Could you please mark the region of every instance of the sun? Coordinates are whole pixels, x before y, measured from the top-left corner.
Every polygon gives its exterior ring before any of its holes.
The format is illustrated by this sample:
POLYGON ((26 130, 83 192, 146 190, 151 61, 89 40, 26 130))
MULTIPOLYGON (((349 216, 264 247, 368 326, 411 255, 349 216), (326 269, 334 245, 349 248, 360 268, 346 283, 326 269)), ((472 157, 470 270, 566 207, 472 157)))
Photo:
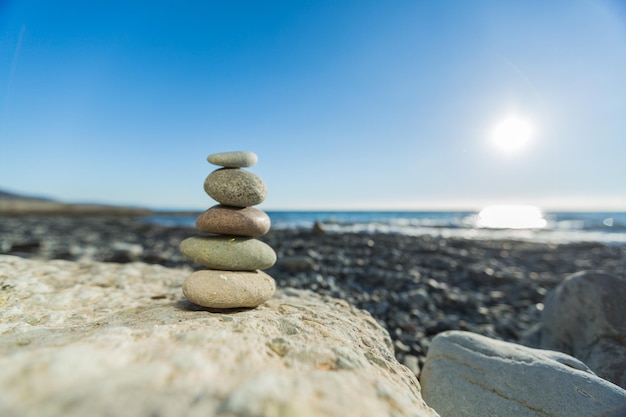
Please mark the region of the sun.
POLYGON ((531 139, 532 135, 532 128, 529 122, 516 116, 508 116, 497 124, 494 128, 492 134, 492 142, 497 148, 503 152, 511 154, 519 153, 521 151, 527 146, 531 139))

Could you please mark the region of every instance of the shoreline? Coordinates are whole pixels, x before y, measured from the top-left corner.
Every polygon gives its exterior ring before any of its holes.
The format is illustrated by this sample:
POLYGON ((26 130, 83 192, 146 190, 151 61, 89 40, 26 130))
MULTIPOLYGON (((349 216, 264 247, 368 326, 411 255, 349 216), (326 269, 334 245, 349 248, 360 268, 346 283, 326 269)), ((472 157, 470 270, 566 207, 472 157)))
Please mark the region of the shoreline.
MULTIPOLYGON (((539 320, 545 295, 569 274, 585 270, 603 270, 616 275, 626 275, 626 245, 608 245, 592 242, 562 244, 507 240, 480 240, 374 233, 316 233, 311 230, 272 230, 260 239, 274 248, 278 256, 278 264, 265 271, 276 279, 278 287, 309 289, 321 294, 343 299, 371 313, 389 332, 394 342, 396 357, 416 373, 421 369, 430 341, 437 334, 446 330, 466 330, 498 339, 519 343, 539 320)), ((0 222, 0 253, 36 259, 63 259, 75 261, 141 262, 191 270, 203 268, 182 257, 177 246, 185 238, 199 234, 195 228, 165 226, 145 223, 132 216, 23 215, 18 217, 1 217, 0 222)))

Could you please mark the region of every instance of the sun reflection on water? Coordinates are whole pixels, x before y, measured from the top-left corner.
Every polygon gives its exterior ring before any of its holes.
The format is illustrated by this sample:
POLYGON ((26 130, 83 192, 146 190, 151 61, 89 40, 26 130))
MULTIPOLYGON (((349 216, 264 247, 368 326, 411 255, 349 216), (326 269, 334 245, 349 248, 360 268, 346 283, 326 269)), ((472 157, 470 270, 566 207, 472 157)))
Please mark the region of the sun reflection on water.
POLYGON ((483 208, 479 213, 477 223, 478 227, 504 229, 540 229, 546 227, 547 223, 543 216, 542 212, 538 207, 527 205, 493 205, 483 208))

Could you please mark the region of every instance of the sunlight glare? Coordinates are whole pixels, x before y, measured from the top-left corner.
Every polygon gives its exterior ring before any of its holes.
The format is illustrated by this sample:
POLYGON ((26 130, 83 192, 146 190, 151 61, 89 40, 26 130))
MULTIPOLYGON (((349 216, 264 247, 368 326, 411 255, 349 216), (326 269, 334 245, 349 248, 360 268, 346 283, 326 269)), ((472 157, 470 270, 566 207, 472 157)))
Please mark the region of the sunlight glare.
POLYGON ((513 229, 537 229, 544 228, 547 223, 541 211, 538 207, 525 205, 494 205, 485 207, 481 210, 478 216, 478 226, 486 228, 513 229))
POLYGON ((493 131, 492 140, 495 146, 502 151, 508 153, 513 154, 519 152, 527 145, 531 138, 532 134, 531 125, 525 120, 515 116, 509 116, 496 125, 493 131))

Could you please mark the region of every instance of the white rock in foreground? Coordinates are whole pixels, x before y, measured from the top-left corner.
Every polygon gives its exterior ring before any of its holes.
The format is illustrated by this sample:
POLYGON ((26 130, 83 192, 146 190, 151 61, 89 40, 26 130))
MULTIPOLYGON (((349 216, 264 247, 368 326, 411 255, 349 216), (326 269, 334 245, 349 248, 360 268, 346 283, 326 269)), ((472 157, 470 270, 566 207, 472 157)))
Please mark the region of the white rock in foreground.
POLYGON ((256 309, 225 313, 205 311, 182 299, 181 284, 189 272, 142 264, 73 263, 64 261, 35 261, 0 255, 0 413, 1 417, 56 416, 204 416, 407 416, 438 416, 421 399, 419 385, 413 374, 395 360, 388 334, 366 313, 336 299, 320 297, 310 292, 290 290, 279 291, 274 298, 256 309))
POLYGON ((504 342, 468 332, 450 331, 437 335, 431 343, 421 376, 422 394, 427 403, 443 417, 487 416, 544 417, 588 417, 592 416, 615 417, 626 415, 626 391, 615 385, 594 375, 583 363, 564 353, 530 348, 512 343, 504 342))

